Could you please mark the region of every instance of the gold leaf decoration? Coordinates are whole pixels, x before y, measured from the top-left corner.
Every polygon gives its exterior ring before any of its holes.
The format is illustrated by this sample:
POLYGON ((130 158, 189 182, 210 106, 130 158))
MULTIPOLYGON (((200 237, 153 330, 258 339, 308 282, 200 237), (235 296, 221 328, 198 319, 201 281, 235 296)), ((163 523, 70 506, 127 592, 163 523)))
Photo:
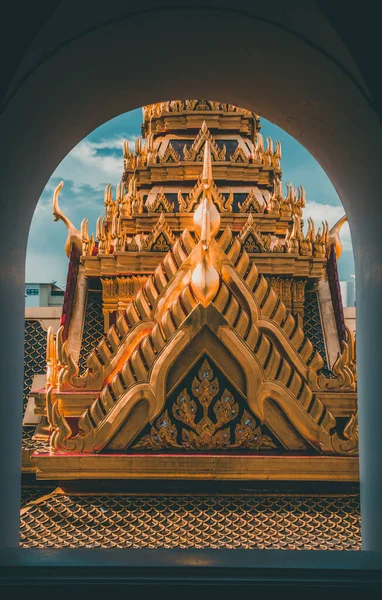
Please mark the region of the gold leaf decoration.
POLYGON ((235 432, 236 447, 245 448, 255 450, 268 448, 273 449, 277 447, 269 436, 262 434, 261 429, 256 423, 254 417, 244 410, 241 421, 240 423, 236 425, 235 432))
POLYGON ((156 420, 156 427, 153 426, 150 434, 143 437, 134 447, 137 448, 141 448, 149 450, 157 450, 165 448, 177 447, 176 439, 177 433, 176 427, 172 424, 167 411, 166 411, 156 420))
POLYGON ((237 420, 240 412, 239 403, 228 389, 224 389, 223 393, 219 396, 220 388, 219 382, 208 360, 204 359, 198 371, 198 376, 193 379, 191 386, 192 398, 186 388, 178 395, 170 410, 175 421, 171 419, 168 409, 157 419, 149 434, 142 437, 132 448, 136 449, 157 450, 173 448, 198 451, 206 451, 234 449, 238 448, 252 450, 275 449, 275 445, 269 436, 263 434, 260 426, 254 416, 244 409, 240 421, 233 430, 233 421, 237 420), (181 430, 176 426, 176 421, 186 425, 181 430), (213 413, 215 419, 211 418, 213 413))

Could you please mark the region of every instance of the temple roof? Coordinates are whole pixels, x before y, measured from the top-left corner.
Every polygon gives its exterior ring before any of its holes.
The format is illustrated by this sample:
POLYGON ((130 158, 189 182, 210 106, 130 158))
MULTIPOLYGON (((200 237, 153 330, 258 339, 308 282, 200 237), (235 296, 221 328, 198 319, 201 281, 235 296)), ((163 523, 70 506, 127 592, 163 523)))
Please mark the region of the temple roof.
MULTIPOLYGON (((148 422, 152 423, 165 408, 169 368, 195 345, 197 338, 205 330, 210 332, 204 349, 211 357, 228 349, 233 363, 229 366, 220 365, 230 378, 239 364, 244 384, 236 383, 247 404, 247 408, 254 417, 253 428, 264 425, 283 448, 289 450, 351 455, 357 451, 357 421, 353 414, 342 434, 335 430, 337 420, 319 397, 328 391, 341 389, 353 392, 355 388, 354 349, 349 339, 333 368, 335 378, 327 378, 322 371, 324 362, 298 323, 250 259, 241 239, 228 228, 220 232, 221 214, 214 200, 217 189, 213 180, 210 144, 206 140, 201 178, 200 199, 193 214, 193 234, 186 229, 177 240, 169 239, 170 249, 163 261, 137 292, 117 321, 87 360, 88 369, 82 376, 59 331, 56 350, 52 337, 48 343, 48 366, 46 411, 52 430, 50 441, 52 452, 94 453, 126 450, 148 422), (78 421, 78 431, 73 431, 65 407, 83 394, 90 404, 78 421)), ((179 377, 187 375, 189 365, 183 364, 179 377)), ((164 234, 165 217, 162 213, 160 232, 164 234)), ((208 445, 212 435, 211 426, 204 443, 208 445)), ((42 456, 38 461, 39 466, 48 464, 42 456)), ((244 412, 241 427, 248 427, 244 412)), ((167 417, 160 426, 168 427, 167 417)), ((253 437, 255 430, 245 434, 253 437)), ((198 444, 200 449, 210 447, 198 444)))
POLYGON ((46 385, 33 390, 34 412, 41 420, 35 432, 25 432, 24 466, 43 480, 75 479, 80 469, 82 478, 182 478, 330 480, 335 469, 338 482, 358 480, 358 430, 355 352, 354 338, 333 312, 340 307, 335 280, 338 231, 330 232, 326 222, 317 230, 311 218, 304 224, 305 191, 288 183, 286 196, 281 192, 281 145, 263 140, 257 115, 224 104, 199 101, 177 101, 144 108, 144 140, 138 138, 133 151, 124 144, 124 176, 113 199, 112 185, 105 187, 105 215, 97 220, 96 235, 89 235, 86 218, 78 230, 62 212, 57 201, 62 184, 54 191, 53 212, 55 219, 64 221, 69 231, 66 244, 69 266, 61 326, 56 336, 50 327, 47 334, 46 385))
POLYGON ((20 545, 24 548, 90 548, 202 548, 312 550, 361 550, 359 497, 355 494, 346 495, 288 494, 279 491, 261 494, 224 494, 219 495, 203 494, 120 495, 114 494, 92 495, 67 494, 58 489, 27 504, 21 512, 20 545))

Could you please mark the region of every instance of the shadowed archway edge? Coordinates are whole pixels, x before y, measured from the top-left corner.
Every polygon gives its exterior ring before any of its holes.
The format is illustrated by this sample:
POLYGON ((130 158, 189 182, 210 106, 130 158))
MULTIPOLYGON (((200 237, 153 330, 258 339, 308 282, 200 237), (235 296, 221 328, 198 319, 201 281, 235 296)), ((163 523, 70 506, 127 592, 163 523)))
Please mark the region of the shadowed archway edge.
POLYGON ((369 317, 378 314, 382 298, 382 274, 379 233, 382 214, 379 183, 381 130, 377 116, 353 79, 324 54, 296 36, 271 24, 231 12, 190 10, 186 11, 164 10, 142 14, 98 28, 62 47, 40 64, 11 97, 0 119, 0 195, 2 204, 3 232, 0 240, 1 322, 2 415, 0 437, 0 455, 4 458, 2 480, 8 480, 8 494, 1 498, 2 532, 5 546, 17 544, 18 520, 17 511, 21 438, 24 271, 27 234, 35 205, 49 177, 61 160, 82 138, 100 124, 121 113, 144 104, 176 97, 208 97, 230 102, 256 111, 289 132, 311 152, 324 168, 339 193, 348 215, 356 254, 357 284, 357 337, 359 373, 361 472, 364 535, 369 549, 382 549, 382 521, 374 500, 382 491, 382 472, 379 455, 379 427, 382 417, 381 403, 375 402, 379 384, 379 341, 382 337, 382 325, 369 317))
POLYGON ((346 75, 358 89, 372 108, 372 103, 363 87, 347 67, 331 53, 327 51, 321 46, 292 28, 286 26, 280 22, 265 17, 242 9, 236 8, 209 6, 205 5, 197 6, 191 4, 183 6, 171 6, 166 4, 156 8, 154 7, 143 9, 132 10, 129 14, 119 14, 109 19, 100 22, 84 30, 60 43, 38 61, 21 76, 13 85, 13 89, 5 98, 0 107, 0 116, 14 96, 25 82, 48 60, 54 56, 57 52, 81 38, 105 27, 111 26, 115 23, 126 20, 130 20, 137 16, 147 16, 151 17, 157 13, 161 13, 164 11, 180 11, 184 12, 198 10, 200 13, 212 11, 216 13, 223 13, 235 15, 267 24, 286 32, 294 36, 328 59, 346 75))

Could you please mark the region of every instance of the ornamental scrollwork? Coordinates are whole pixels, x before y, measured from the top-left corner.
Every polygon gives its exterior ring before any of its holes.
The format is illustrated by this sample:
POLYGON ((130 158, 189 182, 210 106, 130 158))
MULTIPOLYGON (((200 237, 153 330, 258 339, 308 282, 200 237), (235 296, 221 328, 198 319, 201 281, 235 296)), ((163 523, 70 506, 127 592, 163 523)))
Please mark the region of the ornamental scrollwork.
POLYGON ((191 395, 186 387, 177 397, 171 408, 167 408, 157 419, 150 432, 142 437, 132 448, 136 449, 155 450, 176 448, 192 451, 203 451, 233 449, 242 449, 257 450, 274 449, 276 446, 270 437, 262 433, 261 428, 255 417, 246 410, 241 408, 240 404, 226 387, 221 395, 219 382, 208 360, 204 359, 198 371, 198 375, 193 379, 191 387, 191 395), (180 428, 180 423, 185 426, 180 428))
POLYGON ((323 374, 321 373, 318 378, 318 384, 320 389, 327 390, 337 390, 341 389, 356 390, 357 381, 356 377, 355 356, 355 345, 353 336, 350 330, 347 327, 347 341, 342 341, 341 346, 341 353, 339 353, 332 369, 335 378, 328 378, 323 374))
POLYGON ((358 442, 359 438, 358 421, 358 411, 356 414, 352 414, 349 419, 344 429, 342 436, 338 435, 337 433, 333 435, 332 440, 333 449, 339 454, 345 454, 349 455, 358 453, 358 442))

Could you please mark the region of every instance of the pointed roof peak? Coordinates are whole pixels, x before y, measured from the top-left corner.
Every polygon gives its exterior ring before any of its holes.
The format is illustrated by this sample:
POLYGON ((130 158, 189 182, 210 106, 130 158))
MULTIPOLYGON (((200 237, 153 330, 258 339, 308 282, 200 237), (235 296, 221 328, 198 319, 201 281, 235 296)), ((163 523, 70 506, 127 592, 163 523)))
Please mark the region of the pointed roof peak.
POLYGON ((213 180, 212 175, 212 170, 211 151, 208 139, 205 143, 204 152, 203 166, 202 177, 202 181, 206 188, 210 186, 213 180))

